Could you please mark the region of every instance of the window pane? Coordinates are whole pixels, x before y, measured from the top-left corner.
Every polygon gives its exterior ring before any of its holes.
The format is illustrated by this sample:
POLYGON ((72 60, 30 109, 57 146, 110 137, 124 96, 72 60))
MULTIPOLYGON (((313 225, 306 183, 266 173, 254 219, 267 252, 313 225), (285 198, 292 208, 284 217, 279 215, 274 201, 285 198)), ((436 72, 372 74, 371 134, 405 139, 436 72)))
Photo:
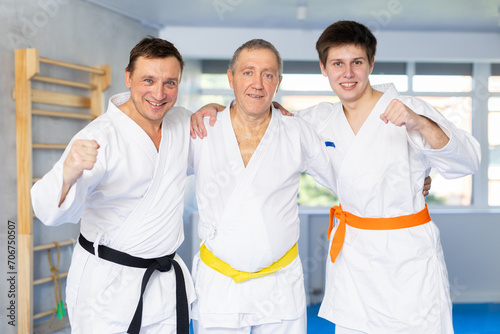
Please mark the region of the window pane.
POLYGON ((489 184, 488 199, 489 205, 500 205, 500 130, 500 98, 490 98, 488 102, 489 111, 488 116, 488 131, 489 153, 489 161, 488 172, 489 184))
POLYGON ((488 110, 491 112, 500 112, 500 97, 493 97, 495 98, 490 98, 488 101, 488 110))
POLYGON ((488 81, 489 91, 492 92, 500 92, 500 76, 493 76, 489 77, 489 83, 488 81))
MULTIPOLYGON (((472 177, 470 176, 451 180, 447 180, 435 171, 431 170, 432 184, 432 188, 430 194, 425 201, 428 203, 450 205, 471 205, 472 183, 472 177)), ((432 105, 456 126, 470 133, 472 132, 472 99, 469 97, 419 97, 432 105)))
POLYGON ((404 92, 408 91, 408 77, 405 75, 370 75, 369 79, 372 86, 373 85, 384 84, 389 83, 393 83, 398 91, 400 92, 404 92))
POLYGON ((488 194, 489 202, 488 204, 492 206, 500 206, 500 181, 489 181, 489 190, 488 194))
POLYGON ((488 138, 490 147, 495 146, 500 146, 500 110, 498 111, 490 111, 488 116, 488 138))
POLYGON ((230 101, 234 99, 234 95, 202 95, 201 98, 201 105, 203 106, 210 103, 217 103, 226 106, 228 105, 230 101))
POLYGON ((448 75, 444 76, 420 75, 415 75, 413 78, 413 90, 416 92, 470 92, 472 89, 472 78, 469 76, 452 76, 448 75))
POLYGON ((310 176, 302 173, 299 186, 299 193, 297 201, 299 205, 311 207, 315 206, 326 207, 330 207, 338 204, 338 200, 337 196, 328 189, 316 183, 316 181, 310 176))
POLYGON ((283 91, 332 91, 330 86, 327 78, 320 74, 284 74, 283 79, 280 85, 280 90, 283 91))
POLYGON ((327 102, 334 103, 339 102, 338 97, 333 95, 329 96, 328 95, 320 96, 294 95, 289 95, 287 96, 283 96, 280 103, 288 110, 291 112, 295 112, 315 105, 322 102, 327 102))
POLYGON ((229 83, 228 82, 228 78, 226 73, 222 74, 202 74, 201 77, 201 88, 204 89, 230 89, 229 83))
POLYGON ((472 97, 418 97, 431 104, 435 108, 439 111, 450 121, 456 126, 472 134, 472 97))

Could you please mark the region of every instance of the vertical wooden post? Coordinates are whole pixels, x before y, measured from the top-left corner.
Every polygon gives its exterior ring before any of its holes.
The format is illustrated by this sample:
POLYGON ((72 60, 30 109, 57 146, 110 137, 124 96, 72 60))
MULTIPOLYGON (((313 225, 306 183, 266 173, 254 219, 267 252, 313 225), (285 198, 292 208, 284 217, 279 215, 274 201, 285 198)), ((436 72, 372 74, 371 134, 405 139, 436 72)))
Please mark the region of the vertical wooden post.
POLYGON ((32 140, 31 125, 32 117, 31 84, 30 79, 39 72, 38 49, 15 50, 15 70, 16 128, 17 172, 17 178, 18 234, 18 333, 30 334, 34 331, 32 317, 33 311, 33 237, 33 216, 30 195, 30 191, 32 184, 32 140))
POLYGON ((99 66, 92 66, 95 68, 101 69, 105 71, 104 75, 101 74, 91 73, 91 84, 95 86, 91 92, 91 114, 95 117, 97 117, 103 113, 104 107, 104 96, 103 91, 107 89, 111 84, 111 67, 108 65, 103 65, 99 66))

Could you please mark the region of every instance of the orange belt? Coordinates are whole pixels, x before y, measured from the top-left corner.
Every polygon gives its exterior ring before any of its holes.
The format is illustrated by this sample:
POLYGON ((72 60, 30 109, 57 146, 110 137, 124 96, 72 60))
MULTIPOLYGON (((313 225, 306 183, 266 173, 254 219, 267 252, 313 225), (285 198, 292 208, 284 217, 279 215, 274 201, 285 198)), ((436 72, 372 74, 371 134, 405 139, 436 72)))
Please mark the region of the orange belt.
POLYGON ((365 218, 357 216, 342 210, 340 204, 339 206, 335 206, 330 209, 330 223, 328 233, 328 240, 330 239, 330 235, 333 228, 333 217, 335 216, 339 221, 338 227, 334 235, 330 251, 331 261, 334 263, 344 243, 346 228, 346 224, 359 229, 372 230, 389 230, 413 227, 427 223, 432 220, 428 211, 427 204, 423 210, 415 214, 388 218, 365 218))

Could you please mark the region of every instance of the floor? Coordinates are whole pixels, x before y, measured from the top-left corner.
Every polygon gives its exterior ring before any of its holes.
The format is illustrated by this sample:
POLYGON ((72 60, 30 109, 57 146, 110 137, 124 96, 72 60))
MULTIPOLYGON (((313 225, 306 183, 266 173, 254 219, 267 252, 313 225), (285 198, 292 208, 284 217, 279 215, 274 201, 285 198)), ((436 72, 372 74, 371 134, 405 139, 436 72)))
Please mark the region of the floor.
MULTIPOLYGON (((453 307, 453 319, 455 334, 500 334, 500 304, 455 304, 453 307)), ((326 320, 318 317, 319 305, 313 305, 308 308, 308 333, 321 334, 325 333, 333 334, 335 326, 326 320)))
MULTIPOLYGON (((500 334, 500 304, 455 304, 453 307, 453 318, 455 334, 500 334)), ((318 317, 319 305, 313 305, 308 308, 308 334, 333 334, 335 326, 326 320, 318 317)), ((55 333, 59 334, 69 334, 71 329, 67 328, 55 333)))

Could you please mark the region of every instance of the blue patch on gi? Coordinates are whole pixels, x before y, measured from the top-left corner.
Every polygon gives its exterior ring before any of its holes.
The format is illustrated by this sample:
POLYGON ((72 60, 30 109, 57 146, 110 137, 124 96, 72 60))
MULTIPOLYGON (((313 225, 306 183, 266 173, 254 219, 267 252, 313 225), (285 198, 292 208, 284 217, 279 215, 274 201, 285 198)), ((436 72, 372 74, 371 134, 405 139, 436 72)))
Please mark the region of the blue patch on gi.
POLYGON ((334 143, 330 141, 326 141, 325 143, 326 147, 332 146, 330 147, 335 147, 335 144, 334 143))

